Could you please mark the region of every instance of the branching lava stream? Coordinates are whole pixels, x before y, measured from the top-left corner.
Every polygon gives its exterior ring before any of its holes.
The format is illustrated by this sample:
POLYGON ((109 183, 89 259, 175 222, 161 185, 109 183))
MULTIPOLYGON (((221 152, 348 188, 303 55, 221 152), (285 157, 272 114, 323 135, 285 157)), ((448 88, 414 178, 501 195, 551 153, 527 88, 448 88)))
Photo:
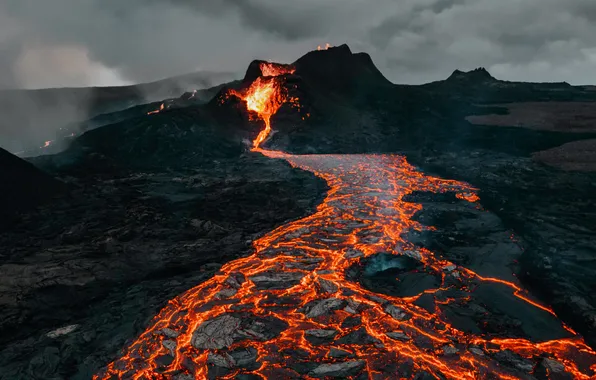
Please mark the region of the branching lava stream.
MULTIPOLYGON (((274 159, 284 159, 295 167, 312 172, 327 181, 330 190, 314 214, 279 227, 255 241, 253 254, 225 264, 213 278, 172 300, 155 318, 150 327, 125 350, 123 355, 94 378, 99 379, 136 379, 269 378, 273 379, 334 377, 372 379, 419 378, 456 379, 499 378, 503 379, 534 378, 537 364, 546 361, 546 378, 594 379, 596 354, 580 336, 567 327, 568 337, 544 342, 534 342, 524 338, 496 338, 462 331, 449 323, 440 305, 465 305, 477 284, 489 283, 507 287, 508 292, 548 316, 554 315, 551 309, 535 301, 516 283, 478 275, 408 241, 406 232, 432 229, 412 220, 423 205, 403 200, 415 191, 438 193, 454 192, 460 200, 478 207, 476 190, 465 183, 428 176, 417 170, 400 155, 294 155, 258 149, 268 132, 254 140, 254 150, 274 159), (432 312, 414 303, 421 296, 397 297, 369 291, 346 275, 347 269, 378 253, 404 256, 417 261, 423 270, 440 278, 440 286, 423 291, 435 295, 438 306, 432 312), (456 289, 459 297, 450 296, 456 289), (498 355, 505 352, 507 361, 498 355)), ((269 119, 284 100, 275 77, 261 77, 242 98, 258 95, 246 105, 261 115, 269 128, 269 119)))

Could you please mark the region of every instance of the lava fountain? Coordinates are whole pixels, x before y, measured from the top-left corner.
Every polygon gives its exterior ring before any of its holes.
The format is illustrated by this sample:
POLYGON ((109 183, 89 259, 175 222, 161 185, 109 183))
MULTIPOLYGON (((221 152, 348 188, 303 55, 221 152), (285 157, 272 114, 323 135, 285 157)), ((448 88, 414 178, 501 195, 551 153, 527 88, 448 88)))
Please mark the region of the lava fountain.
POLYGON ((148 112, 147 115, 151 115, 156 114, 164 110, 165 108, 165 103, 162 103, 159 108, 153 111, 148 112))
POLYGON ((288 66, 281 65, 264 62, 260 64, 260 68, 263 75, 257 78, 246 91, 242 92, 231 90, 231 94, 237 96, 245 101, 248 110, 256 113, 265 123, 265 128, 261 131, 253 142, 253 149, 258 149, 261 144, 266 140, 271 131, 271 118, 288 99, 287 93, 280 80, 279 76, 294 73, 294 69, 288 66))
MULTIPOLYGON (((407 232, 433 230, 412 218, 424 207, 405 198, 415 192, 454 193, 466 207, 479 208, 477 190, 465 183, 433 177, 420 172, 399 155, 296 155, 258 149, 270 131, 270 119, 286 99, 277 75, 258 77, 245 92, 235 94, 246 101, 247 108, 264 120, 266 127, 253 142, 253 149, 271 158, 287 160, 292 166, 312 172, 327 181, 330 190, 314 214, 281 226, 255 241, 253 254, 227 263, 210 279, 170 301, 158 314, 147 329, 124 351, 123 356, 107 366, 95 379, 168 379, 183 380, 213 378, 323 378, 394 379, 398 378, 473 379, 533 379, 539 363, 546 363, 544 378, 593 379, 596 373, 596 353, 573 330, 559 322, 550 308, 535 301, 515 282, 483 276, 408 241, 407 232), (446 306, 464 308, 474 295, 474 289, 483 284, 500 287, 524 307, 535 309, 545 318, 551 318, 566 331, 567 337, 540 342, 518 337, 511 338, 465 331, 452 324, 443 311, 446 306), (379 293, 366 289, 347 275, 348 269, 379 253, 416 260, 419 269, 440 279, 436 286, 414 296, 400 297, 379 293), (429 293, 437 299, 435 309, 420 308, 416 301, 429 293)), ((262 74, 276 74, 266 69, 262 74)))

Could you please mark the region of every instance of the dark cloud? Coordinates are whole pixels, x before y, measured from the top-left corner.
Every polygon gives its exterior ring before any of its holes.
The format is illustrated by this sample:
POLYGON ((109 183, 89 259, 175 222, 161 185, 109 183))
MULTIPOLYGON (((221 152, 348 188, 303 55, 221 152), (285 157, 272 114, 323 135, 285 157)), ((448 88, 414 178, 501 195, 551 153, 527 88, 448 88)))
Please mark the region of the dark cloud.
POLYGON ((223 0, 215 2, 200 2, 184 0, 173 0, 173 4, 181 5, 216 16, 233 15, 237 16, 243 25, 252 30, 259 31, 290 41, 319 36, 328 33, 331 23, 326 23, 329 9, 321 9, 321 5, 314 6, 300 2, 293 3, 252 0, 223 0))
POLYGON ((552 0, 504 0, 497 2, 489 0, 424 0, 416 2, 401 1, 399 9, 386 17, 383 21, 369 29, 369 41, 377 50, 376 54, 393 80, 415 83, 444 78, 455 68, 468 69, 483 65, 502 79, 544 81, 556 81, 565 80, 575 83, 596 83, 594 46, 596 42, 591 36, 596 32, 594 21, 596 3, 583 0, 569 0, 564 3, 552 0))
POLYGON ((366 50, 388 77, 394 81, 416 83, 444 78, 456 68, 467 70, 482 65, 501 78, 552 81, 566 80, 575 83, 596 83, 596 45, 596 3, 592 0, 500 0, 304 0, 291 2, 275 0, 55 0, 51 1, 25 0, 1 0, 0 8, 0 86, 30 87, 77 83, 81 85, 147 81, 201 69, 237 72, 240 76, 250 61, 256 58, 292 61, 308 50, 327 42, 334 44, 348 43, 354 50, 366 50), (73 62, 73 70, 64 69, 65 61, 73 62), (70 59, 61 60, 55 56, 61 53, 70 59), (40 58, 40 64, 32 64, 32 57, 40 58))
POLYGON ((438 14, 450 9, 455 6, 460 5, 464 5, 466 2, 466 0, 439 0, 435 2, 430 4, 430 9, 433 13, 438 14))

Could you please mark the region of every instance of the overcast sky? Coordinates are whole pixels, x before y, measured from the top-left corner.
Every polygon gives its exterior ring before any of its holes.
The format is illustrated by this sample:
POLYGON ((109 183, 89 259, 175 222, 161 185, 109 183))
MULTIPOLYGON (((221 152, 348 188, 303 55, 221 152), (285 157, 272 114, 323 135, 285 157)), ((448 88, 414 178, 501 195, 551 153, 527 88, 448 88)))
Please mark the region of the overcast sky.
POLYGON ((389 80, 399 83, 421 83, 445 78, 456 68, 466 70, 483 66, 499 79, 534 81, 567 81, 574 84, 596 84, 596 0, 271 0, 0 0, 0 87, 25 88, 123 84, 147 81, 198 70, 234 71, 242 75, 251 60, 255 58, 291 62, 318 45, 348 43, 353 51, 367 51, 389 80))

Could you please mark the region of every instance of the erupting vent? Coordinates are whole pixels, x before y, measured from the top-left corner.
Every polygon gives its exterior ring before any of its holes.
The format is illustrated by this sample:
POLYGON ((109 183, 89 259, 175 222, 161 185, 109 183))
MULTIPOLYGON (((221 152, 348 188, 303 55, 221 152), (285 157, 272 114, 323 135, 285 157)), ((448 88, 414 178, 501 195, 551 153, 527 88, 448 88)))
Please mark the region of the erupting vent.
POLYGON ((245 92, 231 91, 231 94, 243 99, 247 105, 247 109, 256 113, 265 122, 265 129, 261 131, 257 137, 253 142, 253 149, 258 149, 260 145, 266 140, 271 131, 271 118, 279 109, 283 104, 289 100, 288 96, 282 85, 282 81, 278 77, 282 75, 294 73, 294 69, 288 66, 271 63, 261 63, 260 68, 263 76, 256 79, 245 92))

